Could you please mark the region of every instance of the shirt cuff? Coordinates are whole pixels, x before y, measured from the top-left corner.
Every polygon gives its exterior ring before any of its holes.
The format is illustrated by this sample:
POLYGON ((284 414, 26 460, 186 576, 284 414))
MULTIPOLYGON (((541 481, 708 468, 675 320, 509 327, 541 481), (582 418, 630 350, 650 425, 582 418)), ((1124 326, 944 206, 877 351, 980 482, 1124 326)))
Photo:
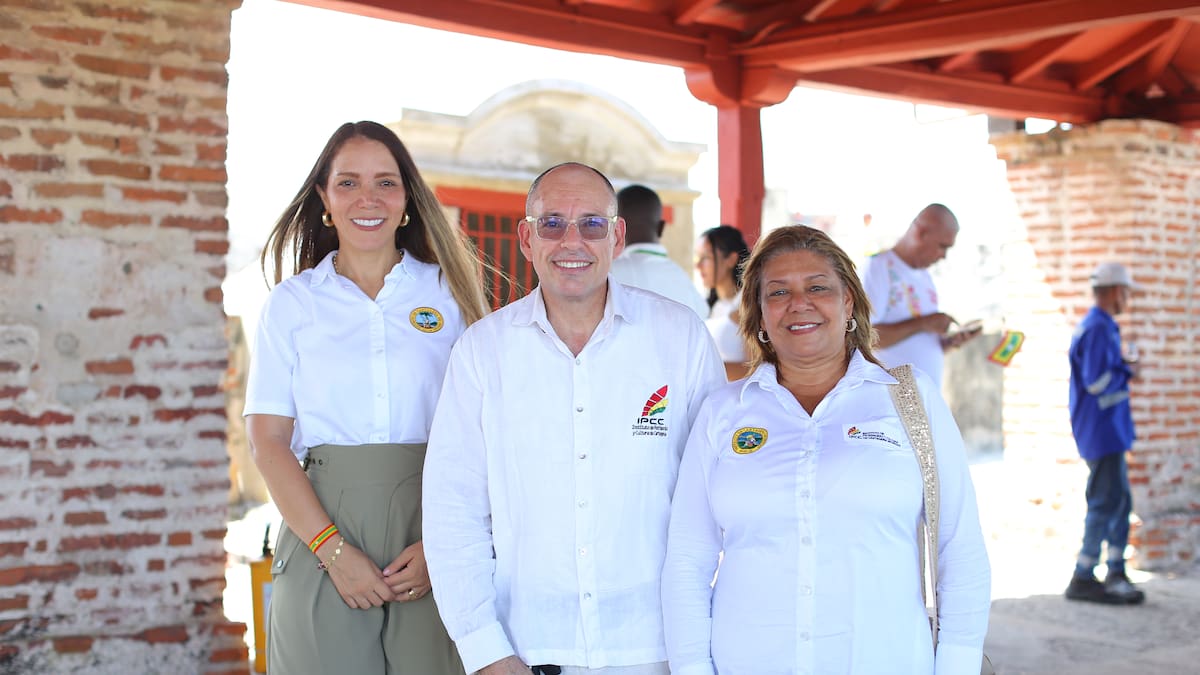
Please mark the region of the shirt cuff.
POLYGON ((935 675, 979 675, 983 653, 982 648, 976 648, 949 644, 939 643, 936 652, 936 662, 935 675))
POLYGON ((472 673, 509 656, 514 655, 514 651, 503 628, 499 622, 493 622, 459 638, 455 642, 466 672, 472 673))

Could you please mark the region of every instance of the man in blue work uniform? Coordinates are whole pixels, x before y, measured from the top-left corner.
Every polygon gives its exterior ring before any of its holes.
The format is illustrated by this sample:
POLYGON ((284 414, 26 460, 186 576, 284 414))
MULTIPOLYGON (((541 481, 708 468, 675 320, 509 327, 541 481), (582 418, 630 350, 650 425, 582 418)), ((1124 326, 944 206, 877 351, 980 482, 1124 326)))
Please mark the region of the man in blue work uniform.
POLYGON ((1138 604, 1144 600, 1144 593, 1130 582, 1125 571, 1125 550, 1128 539, 1132 499, 1125 456, 1135 438, 1129 395, 1129 381, 1140 373, 1135 352, 1131 345, 1123 351, 1118 324, 1113 317, 1125 311, 1131 291, 1136 288, 1127 269, 1119 263, 1107 262, 1099 264, 1091 278, 1095 303, 1074 333, 1069 352, 1071 370, 1069 404, 1072 429, 1079 453, 1090 469, 1086 490, 1087 508, 1083 540, 1073 577, 1065 593, 1067 599, 1116 604, 1138 604), (1094 569, 1099 561, 1102 542, 1107 542, 1107 576, 1102 584, 1094 575, 1094 569))

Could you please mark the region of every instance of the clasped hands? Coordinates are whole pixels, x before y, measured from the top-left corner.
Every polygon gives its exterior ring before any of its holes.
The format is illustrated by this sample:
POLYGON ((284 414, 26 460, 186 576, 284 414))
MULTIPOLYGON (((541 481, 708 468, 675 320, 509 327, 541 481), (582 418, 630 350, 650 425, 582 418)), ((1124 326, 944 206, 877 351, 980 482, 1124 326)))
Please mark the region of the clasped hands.
POLYGON ((371 560, 364 552, 348 543, 343 544, 341 553, 328 571, 331 581, 347 606, 357 609, 367 609, 381 606, 387 602, 406 602, 419 599, 430 592, 431 586, 423 550, 423 542, 418 542, 406 547, 394 561, 381 570, 371 560))

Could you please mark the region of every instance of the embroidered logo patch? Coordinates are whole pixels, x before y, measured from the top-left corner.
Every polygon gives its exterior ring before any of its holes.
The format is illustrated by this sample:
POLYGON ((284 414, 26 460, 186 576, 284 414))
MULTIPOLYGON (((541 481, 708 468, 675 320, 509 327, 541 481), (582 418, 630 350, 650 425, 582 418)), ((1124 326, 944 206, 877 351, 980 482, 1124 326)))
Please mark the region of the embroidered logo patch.
POLYGON ((649 436, 664 437, 668 435, 668 429, 666 415, 668 400, 668 385, 664 385, 651 394, 645 402, 640 415, 632 426, 632 436, 649 436))
POLYGON ((444 323, 442 315, 437 310, 430 307, 419 307, 411 312, 410 317, 411 324, 418 330, 425 333, 435 333, 442 329, 444 323))
POLYGON ((882 431, 875 431, 863 430, 854 424, 844 427, 847 440, 862 441, 880 441, 897 448, 901 447, 901 443, 882 431))
POLYGON ((739 429, 733 434, 732 441, 732 448, 735 453, 744 455, 753 453, 761 449, 766 444, 768 433, 766 429, 753 427, 745 427, 739 429))

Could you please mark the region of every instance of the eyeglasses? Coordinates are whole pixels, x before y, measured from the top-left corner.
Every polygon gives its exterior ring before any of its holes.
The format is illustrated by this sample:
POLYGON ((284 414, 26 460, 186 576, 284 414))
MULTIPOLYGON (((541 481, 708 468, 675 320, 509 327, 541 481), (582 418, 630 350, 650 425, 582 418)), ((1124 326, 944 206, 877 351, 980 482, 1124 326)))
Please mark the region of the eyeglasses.
POLYGON ((561 240, 565 235, 571 224, 575 225, 582 239, 592 241, 605 239, 609 233, 618 216, 607 217, 592 215, 577 218, 572 220, 559 216, 543 216, 539 217, 527 216, 524 220, 533 226, 534 232, 539 239, 554 241, 561 240))

